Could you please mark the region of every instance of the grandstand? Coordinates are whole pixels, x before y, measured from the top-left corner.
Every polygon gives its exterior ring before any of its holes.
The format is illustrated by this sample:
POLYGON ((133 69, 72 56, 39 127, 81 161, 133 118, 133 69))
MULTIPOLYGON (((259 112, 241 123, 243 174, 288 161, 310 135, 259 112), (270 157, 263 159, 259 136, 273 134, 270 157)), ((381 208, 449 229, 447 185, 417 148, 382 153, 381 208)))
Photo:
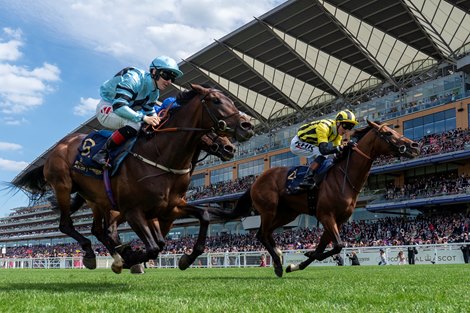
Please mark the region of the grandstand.
MULTIPOLYGON (((229 34, 180 63, 185 75, 163 94, 162 98, 174 95, 191 82, 216 86, 233 99, 239 108, 249 114, 256 125, 257 135, 248 142, 238 144, 236 157, 227 163, 210 156, 200 162, 194 172, 188 198, 192 204, 207 204, 230 207, 257 176, 270 167, 306 164, 307 160, 293 155, 287 148, 299 125, 308 120, 334 116, 336 111, 346 107, 354 111, 363 124, 368 119, 389 123, 398 131, 422 144, 422 155, 415 160, 384 159, 374 162, 366 187, 361 194, 351 222, 367 220, 372 222, 385 217, 409 217, 459 213, 468 224, 470 196, 470 85, 470 7, 469 1, 371 1, 367 0, 345 1, 334 0, 318 1, 297 0, 287 2, 229 34)), ((12 211, 9 217, 0 219, 0 246, 12 247, 72 243, 58 229, 58 214, 51 211, 47 198, 39 202, 12 211)), ((258 227, 259 219, 253 216, 242 220, 210 225, 209 236, 246 235, 258 227)), ((198 230, 192 218, 177 221, 169 235, 173 240, 194 235, 198 230)), ((90 232, 92 217, 89 208, 83 208, 74 215, 76 228, 96 242, 90 232)), ((316 226, 316 218, 309 216, 301 216, 284 228, 297 230, 316 226)), ((75 130, 85 132, 101 128, 96 119, 91 119, 75 130)), ((14 179, 19 179, 23 173, 43 164, 50 149, 40 156, 14 179)), ((136 237, 125 223, 119 230, 124 241, 131 241, 136 237)))

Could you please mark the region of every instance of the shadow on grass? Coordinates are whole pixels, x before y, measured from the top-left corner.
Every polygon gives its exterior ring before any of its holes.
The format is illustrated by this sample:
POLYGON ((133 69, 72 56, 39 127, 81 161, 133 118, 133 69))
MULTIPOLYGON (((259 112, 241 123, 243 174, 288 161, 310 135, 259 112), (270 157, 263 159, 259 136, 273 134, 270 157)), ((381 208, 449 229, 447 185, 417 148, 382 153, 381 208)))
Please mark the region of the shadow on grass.
POLYGON ((129 284, 121 283, 102 283, 96 282, 78 283, 36 283, 26 282, 24 283, 14 283, 6 284, 2 285, 2 291, 24 291, 29 292, 34 291, 53 292, 58 293, 83 292, 90 292, 94 293, 98 292, 117 293, 122 293, 129 290, 129 284))

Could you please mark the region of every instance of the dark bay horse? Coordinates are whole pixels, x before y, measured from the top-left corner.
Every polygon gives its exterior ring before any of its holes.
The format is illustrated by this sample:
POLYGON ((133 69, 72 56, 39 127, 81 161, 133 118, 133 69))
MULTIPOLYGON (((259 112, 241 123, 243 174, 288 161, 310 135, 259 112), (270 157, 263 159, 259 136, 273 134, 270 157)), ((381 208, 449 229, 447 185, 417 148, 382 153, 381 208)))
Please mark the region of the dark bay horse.
POLYGON ((232 211, 225 211, 218 209, 211 209, 210 213, 223 220, 227 220, 250 215, 252 207, 260 214, 261 224, 256 236, 271 255, 276 275, 282 278, 282 253, 277 247, 272 235, 274 230, 294 220, 298 215, 303 214, 315 215, 318 221, 322 223, 324 230, 319 243, 315 250, 306 253, 308 259, 299 265, 288 265, 286 272, 302 270, 316 259, 320 261, 341 251, 343 246, 339 233, 339 227, 348 220, 354 211, 359 193, 366 181, 373 161, 380 155, 389 155, 402 156, 410 158, 418 156, 420 151, 417 143, 399 134, 388 126, 368 121, 369 126, 354 131, 351 136, 357 140, 357 146, 353 148, 345 148, 343 156, 329 171, 325 179, 314 192, 316 201, 314 213, 309 207, 306 193, 291 195, 286 192, 286 183, 289 167, 276 167, 265 171, 241 197, 232 211), (333 249, 325 252, 326 247, 332 241, 333 249))
MULTIPOLYGON (((113 211, 109 212, 107 209, 99 208, 94 204, 89 202, 88 204, 93 212, 93 217, 92 234, 110 250, 115 260, 111 267, 114 272, 120 273, 123 266, 131 267, 125 263, 125 259, 121 259, 114 252, 118 246, 121 254, 126 257, 124 249, 128 249, 128 246, 123 246, 117 233, 117 227, 126 220, 118 211, 113 211), (113 229, 112 235, 107 233, 109 226, 113 229), (111 217, 110 221, 106 220, 109 215, 111 217)), ((223 161, 231 160, 234 156, 236 149, 227 137, 219 136, 212 132, 202 135, 198 150, 206 152, 206 156, 200 159, 200 152, 196 152, 193 157, 191 174, 197 163, 209 155, 213 155, 219 158, 223 161)), ((204 208, 196 208, 197 213, 192 212, 195 209, 189 206, 183 207, 175 207, 172 212, 163 219, 161 223, 157 219, 153 219, 154 227, 160 228, 163 238, 167 235, 174 221, 179 218, 190 217, 198 217, 202 215, 204 208)), ((82 206, 87 201, 78 194, 75 194, 72 201, 73 205, 70 214, 72 214, 82 206)), ((90 269, 95 268, 96 261, 91 259, 86 259, 90 269)), ((203 252, 204 247, 197 249, 196 247, 192 250, 203 252)), ((206 232, 202 228, 201 233, 206 232)), ((198 254, 193 257, 197 258, 198 254)), ((203 244, 203 241, 198 244, 203 244)))
MULTIPOLYGON (((149 138, 143 136, 138 138, 131 155, 123 161, 118 175, 110 179, 116 204, 115 210, 122 216, 145 245, 147 251, 127 261, 132 265, 156 258, 164 243, 164 239, 155 219, 164 222, 176 208, 189 208, 183 199, 190 181, 191 164, 196 153, 199 153, 198 146, 202 135, 211 132, 224 136, 233 137, 242 143, 253 136, 253 126, 238 110, 230 99, 218 90, 191 84, 191 90, 178 94, 178 103, 181 105, 164 124, 164 129, 161 129, 149 138)), ((81 145, 82 137, 71 134, 59 142, 45 161, 42 174, 37 169, 25 174, 23 179, 16 183, 16 187, 35 192, 43 192, 47 183, 53 190, 61 213, 60 230, 75 238, 85 251, 84 264, 90 259, 93 263, 94 255, 90 241, 75 230, 70 217, 71 208, 78 204, 71 203, 71 194, 77 192, 95 212, 100 212, 101 216, 109 227, 108 234, 114 234, 111 212, 112 205, 108 197, 102 181, 71 170, 77 149, 81 145)), ((201 227, 207 227, 209 222, 207 213, 200 212, 194 209, 192 213, 200 215, 201 227)))

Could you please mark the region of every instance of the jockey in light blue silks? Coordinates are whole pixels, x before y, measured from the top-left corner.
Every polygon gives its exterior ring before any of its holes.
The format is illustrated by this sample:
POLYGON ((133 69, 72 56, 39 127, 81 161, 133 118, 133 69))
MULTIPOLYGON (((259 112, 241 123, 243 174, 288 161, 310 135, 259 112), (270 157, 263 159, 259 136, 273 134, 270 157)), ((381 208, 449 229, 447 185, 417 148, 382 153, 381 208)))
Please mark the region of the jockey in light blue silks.
POLYGON ((100 90, 101 101, 97 104, 96 114, 98 121, 105 127, 109 129, 115 130, 103 147, 93 158, 94 161, 104 166, 108 166, 109 150, 115 148, 136 135, 142 123, 146 123, 153 126, 157 126, 160 122, 160 118, 158 117, 154 108, 161 91, 165 89, 177 79, 183 75, 175 60, 166 56, 161 56, 154 59, 150 65, 148 73, 144 71, 136 68, 128 67, 120 71, 111 79, 103 83, 100 90))

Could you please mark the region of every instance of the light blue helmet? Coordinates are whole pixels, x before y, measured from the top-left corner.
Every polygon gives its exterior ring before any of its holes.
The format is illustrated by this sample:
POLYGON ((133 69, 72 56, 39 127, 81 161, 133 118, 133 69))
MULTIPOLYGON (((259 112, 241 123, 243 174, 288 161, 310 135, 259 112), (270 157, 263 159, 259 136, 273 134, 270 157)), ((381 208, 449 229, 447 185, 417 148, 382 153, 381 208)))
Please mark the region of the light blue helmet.
POLYGON ((150 69, 155 68, 158 70, 167 70, 173 72, 177 78, 181 77, 184 73, 179 69, 178 65, 175 60, 167 56, 160 56, 156 58, 155 58, 150 65, 150 69))

